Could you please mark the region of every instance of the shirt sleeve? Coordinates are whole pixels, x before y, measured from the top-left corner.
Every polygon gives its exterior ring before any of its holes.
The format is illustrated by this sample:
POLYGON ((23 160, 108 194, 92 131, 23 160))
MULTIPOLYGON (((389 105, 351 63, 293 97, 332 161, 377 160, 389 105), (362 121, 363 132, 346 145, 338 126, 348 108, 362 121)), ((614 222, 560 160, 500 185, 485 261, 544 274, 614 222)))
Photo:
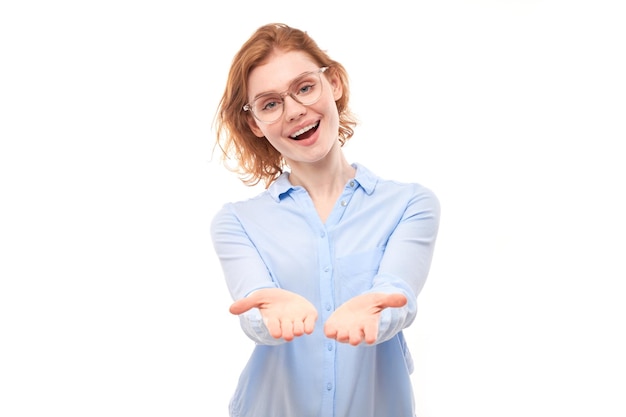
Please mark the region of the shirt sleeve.
MULTIPOLYGON (((236 214, 232 204, 227 204, 215 216, 211 225, 211 234, 213 245, 223 270, 227 286, 233 300, 238 300, 261 288, 276 288, 276 284, 272 279, 256 247, 247 234, 244 227, 236 214)), ((258 309, 254 308, 247 312, 239 315, 241 327, 245 334, 257 344, 272 345, 287 343, 282 339, 276 339, 271 336, 258 309)))
POLYGON ((429 272, 439 227, 440 207, 439 201, 433 192, 425 188, 421 188, 409 202, 403 215, 388 241, 378 272, 374 279, 372 287, 368 292, 401 293, 405 295, 408 301, 406 305, 400 308, 387 308, 381 312, 377 342, 381 343, 390 339, 413 322, 417 313, 417 298, 423 287, 429 272))

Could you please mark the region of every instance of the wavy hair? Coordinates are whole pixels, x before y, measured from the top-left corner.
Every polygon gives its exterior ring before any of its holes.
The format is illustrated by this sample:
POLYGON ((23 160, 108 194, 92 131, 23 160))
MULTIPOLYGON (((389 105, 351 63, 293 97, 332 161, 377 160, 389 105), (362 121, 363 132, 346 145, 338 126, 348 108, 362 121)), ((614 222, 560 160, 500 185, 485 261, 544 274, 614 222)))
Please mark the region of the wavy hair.
POLYGON ((343 87, 342 97, 336 101, 339 117, 338 139, 342 147, 353 135, 357 121, 349 108, 349 84, 347 72, 340 63, 331 59, 306 32, 281 23, 263 25, 244 43, 233 59, 228 75, 226 86, 215 116, 214 125, 217 136, 214 151, 218 146, 221 150, 221 160, 228 169, 236 173, 244 184, 250 186, 263 182, 266 188, 282 173, 286 165, 282 156, 266 139, 258 138, 251 130, 248 123, 250 113, 242 110, 248 99, 248 76, 253 69, 267 62, 271 54, 276 50, 286 52, 301 51, 307 54, 321 67, 326 66, 330 68, 325 72, 338 77, 343 87))

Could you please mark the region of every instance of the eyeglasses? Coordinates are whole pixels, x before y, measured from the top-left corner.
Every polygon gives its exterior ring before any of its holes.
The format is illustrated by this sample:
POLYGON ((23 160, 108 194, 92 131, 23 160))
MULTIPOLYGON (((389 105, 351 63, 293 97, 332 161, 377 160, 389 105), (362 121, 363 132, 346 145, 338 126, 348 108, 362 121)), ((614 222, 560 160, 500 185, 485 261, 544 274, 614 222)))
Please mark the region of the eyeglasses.
POLYGON ((287 91, 281 93, 273 92, 265 93, 255 98, 253 102, 243 105, 243 111, 250 111, 256 119, 263 123, 270 124, 275 122, 282 116, 284 109, 284 98, 288 95, 300 104, 308 106, 317 102, 322 95, 323 85, 321 78, 321 74, 326 71, 329 67, 321 67, 319 70, 306 73, 294 80, 287 91))

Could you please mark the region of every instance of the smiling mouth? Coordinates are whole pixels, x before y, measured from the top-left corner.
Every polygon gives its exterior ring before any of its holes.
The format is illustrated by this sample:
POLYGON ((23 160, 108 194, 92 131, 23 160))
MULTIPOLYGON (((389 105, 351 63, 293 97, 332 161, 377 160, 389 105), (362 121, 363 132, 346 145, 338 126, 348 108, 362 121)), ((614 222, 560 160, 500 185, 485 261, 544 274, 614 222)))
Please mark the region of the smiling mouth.
POLYGON ((316 131, 319 126, 319 121, 314 124, 305 127, 296 132, 292 135, 291 134, 290 138, 296 140, 300 140, 308 138, 316 131))

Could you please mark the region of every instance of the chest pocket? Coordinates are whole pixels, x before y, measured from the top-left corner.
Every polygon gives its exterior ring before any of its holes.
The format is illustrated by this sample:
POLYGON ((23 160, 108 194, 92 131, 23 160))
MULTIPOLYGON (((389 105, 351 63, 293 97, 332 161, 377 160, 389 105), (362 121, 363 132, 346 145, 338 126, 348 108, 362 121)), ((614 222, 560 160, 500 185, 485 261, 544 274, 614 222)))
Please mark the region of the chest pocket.
POLYGON ((379 266, 385 249, 381 247, 366 251, 356 253, 343 257, 337 259, 337 272, 335 282, 335 294, 338 296, 336 301, 340 304, 357 295, 358 295, 371 288, 373 279, 378 271, 379 266))

